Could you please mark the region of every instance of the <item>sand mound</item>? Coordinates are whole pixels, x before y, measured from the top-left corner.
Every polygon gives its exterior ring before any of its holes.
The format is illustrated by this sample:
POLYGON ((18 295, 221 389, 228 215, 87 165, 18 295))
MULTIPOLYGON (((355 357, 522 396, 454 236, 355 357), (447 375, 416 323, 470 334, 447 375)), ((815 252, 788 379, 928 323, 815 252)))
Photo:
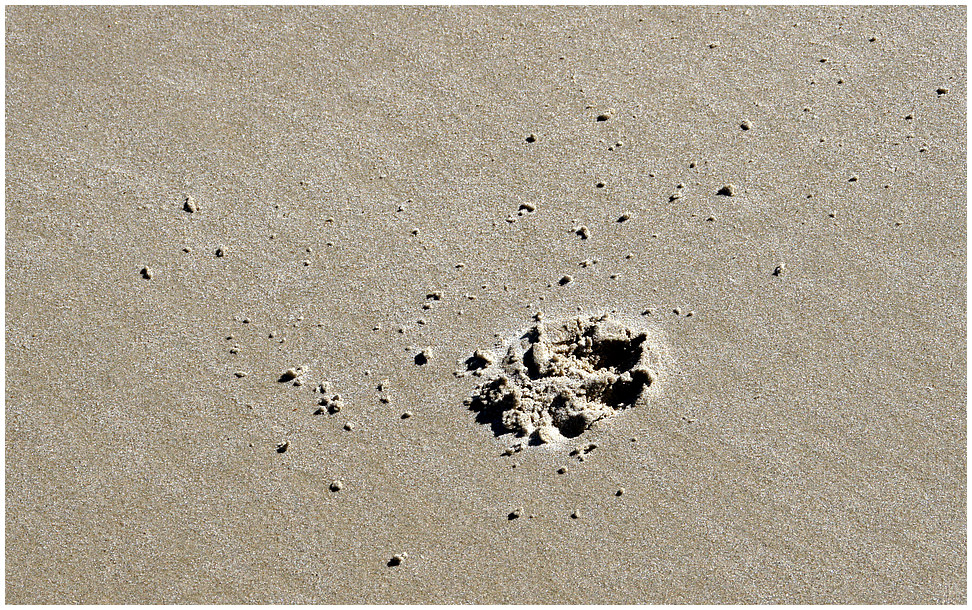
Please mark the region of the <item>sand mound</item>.
MULTIPOLYGON (((595 422, 635 405, 657 377, 651 366, 651 351, 646 333, 638 332, 607 316, 569 319, 549 327, 538 314, 536 324, 519 340, 510 345, 504 358, 484 372, 490 378, 477 388, 467 403, 470 409, 478 413, 477 421, 491 424, 496 434, 513 433, 539 443, 548 443, 561 437, 576 438, 595 422)), ((483 358, 474 356, 468 362, 486 362, 483 358)))

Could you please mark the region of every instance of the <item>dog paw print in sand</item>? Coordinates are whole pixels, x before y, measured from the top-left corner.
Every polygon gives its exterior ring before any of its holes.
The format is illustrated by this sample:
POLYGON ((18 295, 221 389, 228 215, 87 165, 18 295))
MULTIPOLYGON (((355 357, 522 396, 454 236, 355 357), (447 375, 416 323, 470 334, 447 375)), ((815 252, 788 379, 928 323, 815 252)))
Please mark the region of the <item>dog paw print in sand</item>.
POLYGON ((493 363, 479 352, 467 361, 468 366, 486 379, 467 401, 468 407, 477 413, 477 422, 491 425, 496 436, 508 433, 530 438, 532 443, 541 444, 579 436, 597 421, 610 417, 647 399, 657 384, 658 353, 648 333, 635 330, 607 315, 571 318, 557 324, 547 324, 538 313, 535 325, 509 345, 505 356, 493 363))

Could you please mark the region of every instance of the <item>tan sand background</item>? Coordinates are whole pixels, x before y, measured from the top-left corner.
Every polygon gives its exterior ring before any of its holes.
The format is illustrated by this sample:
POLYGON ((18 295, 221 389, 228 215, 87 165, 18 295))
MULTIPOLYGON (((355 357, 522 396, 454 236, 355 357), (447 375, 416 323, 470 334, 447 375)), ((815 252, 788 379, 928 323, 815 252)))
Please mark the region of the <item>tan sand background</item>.
POLYGON ((6 8, 6 600, 10 602, 948 602, 966 602, 966 12, 964 8, 93 8, 6 8), (600 445, 583 464, 566 455, 572 444, 501 456, 510 439, 497 438, 462 405, 476 380, 452 374, 475 348, 490 348, 529 324, 535 311, 562 318, 577 312, 612 312, 663 336, 672 356, 658 399, 601 423, 576 440, 600 445), (327 379, 345 399, 341 414, 314 416, 317 384, 327 379), (276 382, 282 371, 306 364, 305 386, 276 382), (412 360, 427 345, 434 355, 425 367, 412 360), (521 202, 536 202, 536 213, 514 216, 521 202), (386 379, 390 404, 380 403, 376 385, 386 379), (199 205, 195 214, 181 209, 186 194, 199 205), (433 289, 444 297, 421 309, 433 289), (715 194, 731 182, 734 197, 715 194))

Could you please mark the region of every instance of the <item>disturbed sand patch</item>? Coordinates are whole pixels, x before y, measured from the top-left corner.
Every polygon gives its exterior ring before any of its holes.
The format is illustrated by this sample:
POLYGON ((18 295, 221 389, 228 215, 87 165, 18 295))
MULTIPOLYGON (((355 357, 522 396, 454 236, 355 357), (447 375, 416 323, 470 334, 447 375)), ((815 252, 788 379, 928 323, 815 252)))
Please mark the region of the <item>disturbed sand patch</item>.
POLYGON ((467 400, 468 407, 477 413, 477 421, 490 424, 497 435, 513 433, 539 444, 579 436, 596 422, 635 405, 656 381, 657 354, 653 353, 647 332, 634 330, 609 316, 575 317, 550 325, 538 313, 535 325, 516 341, 511 342, 504 357, 494 364, 478 350, 467 362, 467 366, 488 377, 467 400))

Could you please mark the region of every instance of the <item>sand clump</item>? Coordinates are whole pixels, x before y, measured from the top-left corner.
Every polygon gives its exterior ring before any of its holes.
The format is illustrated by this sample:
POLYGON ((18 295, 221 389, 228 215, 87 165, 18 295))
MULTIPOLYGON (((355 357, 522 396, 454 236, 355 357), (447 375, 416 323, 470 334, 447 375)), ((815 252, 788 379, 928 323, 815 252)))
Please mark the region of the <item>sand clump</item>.
POLYGON ((634 330, 608 316, 578 317, 548 326, 538 313, 536 324, 508 348, 506 355, 488 370, 480 372, 489 378, 478 387, 467 401, 469 408, 478 413, 477 422, 491 424, 497 435, 510 433, 529 438, 533 444, 549 443, 559 439, 577 437, 599 420, 612 416, 636 404, 657 379, 657 356, 651 348, 648 333, 634 330))
POLYGON ((314 412, 315 415, 319 415, 327 413, 333 415, 342 411, 344 404, 340 394, 334 394, 330 396, 325 396, 320 399, 318 403, 318 407, 314 412))

